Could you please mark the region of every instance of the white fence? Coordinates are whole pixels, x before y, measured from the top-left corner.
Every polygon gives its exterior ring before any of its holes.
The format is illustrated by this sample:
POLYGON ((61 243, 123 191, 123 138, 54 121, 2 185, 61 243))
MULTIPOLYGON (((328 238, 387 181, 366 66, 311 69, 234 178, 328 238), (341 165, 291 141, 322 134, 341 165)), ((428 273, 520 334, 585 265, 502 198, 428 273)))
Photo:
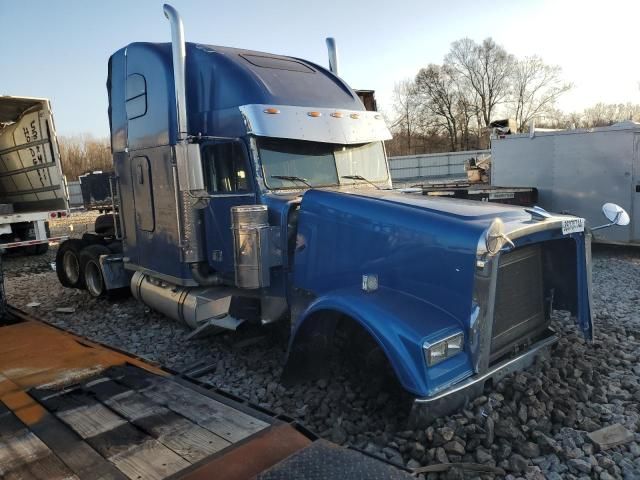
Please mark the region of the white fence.
POLYGON ((442 153, 391 157, 390 156, 389 161, 392 180, 395 183, 403 183, 413 181, 428 181, 432 180, 437 181, 462 179, 466 180, 466 174, 464 168, 465 161, 474 158, 490 155, 491 150, 475 150, 471 151, 451 152, 442 153))

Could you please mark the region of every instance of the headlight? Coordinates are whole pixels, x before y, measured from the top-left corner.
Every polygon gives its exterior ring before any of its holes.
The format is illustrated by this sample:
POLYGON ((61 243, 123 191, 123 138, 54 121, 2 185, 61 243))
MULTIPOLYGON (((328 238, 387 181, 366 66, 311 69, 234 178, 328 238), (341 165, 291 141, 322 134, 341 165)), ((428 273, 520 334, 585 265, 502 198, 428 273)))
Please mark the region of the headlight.
POLYGON ((432 366, 463 351, 464 345, 464 334, 461 332, 434 343, 425 342, 423 345, 424 355, 428 366, 432 366))

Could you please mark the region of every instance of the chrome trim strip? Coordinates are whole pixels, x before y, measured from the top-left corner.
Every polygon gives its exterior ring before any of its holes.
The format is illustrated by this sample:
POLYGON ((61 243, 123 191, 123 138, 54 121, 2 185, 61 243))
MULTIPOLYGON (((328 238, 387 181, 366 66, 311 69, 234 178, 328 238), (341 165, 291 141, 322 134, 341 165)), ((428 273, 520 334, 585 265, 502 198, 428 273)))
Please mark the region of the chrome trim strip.
POLYGON ((539 341, 528 348, 526 352, 518 356, 500 363, 492 367, 483 373, 469 378, 442 391, 431 397, 421 398, 416 398, 413 402, 421 404, 429 404, 458 393, 477 384, 497 375, 509 373, 512 371, 519 370, 522 364, 539 354, 542 349, 549 347, 558 341, 559 337, 554 334, 544 339, 539 341))
POLYGON ((480 261, 484 254, 480 252, 480 247, 484 248, 484 233, 479 241, 474 283, 473 298, 475 305, 470 322, 469 340, 470 354, 474 371, 477 375, 486 371, 488 367, 492 337, 498 266, 501 252, 493 256, 486 256, 485 260, 480 261))
POLYGON ((249 104, 238 107, 244 117, 247 133, 258 136, 303 140, 337 144, 358 144, 392 139, 391 134, 384 121, 381 114, 377 112, 348 110, 336 108, 321 108, 280 105, 249 104), (268 108, 276 108, 281 113, 273 114, 268 114, 263 111, 268 108), (343 114, 341 118, 337 118, 330 116, 337 111, 343 114), (315 117, 309 116, 310 111, 319 112, 321 116, 315 117), (358 115, 355 120, 351 115, 358 115))

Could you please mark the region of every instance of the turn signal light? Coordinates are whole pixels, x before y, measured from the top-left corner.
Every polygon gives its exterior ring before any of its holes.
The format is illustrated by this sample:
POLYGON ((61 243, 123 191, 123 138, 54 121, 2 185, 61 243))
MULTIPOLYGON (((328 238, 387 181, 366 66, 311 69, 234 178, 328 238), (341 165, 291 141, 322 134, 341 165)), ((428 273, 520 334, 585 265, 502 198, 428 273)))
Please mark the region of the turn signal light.
POLYGON ((276 108, 271 107, 264 110, 264 113, 269 114, 279 114, 280 112, 280 110, 276 108))
POLYGON ((320 117, 322 115, 321 112, 313 111, 309 112, 308 111, 308 116, 313 117, 320 117))

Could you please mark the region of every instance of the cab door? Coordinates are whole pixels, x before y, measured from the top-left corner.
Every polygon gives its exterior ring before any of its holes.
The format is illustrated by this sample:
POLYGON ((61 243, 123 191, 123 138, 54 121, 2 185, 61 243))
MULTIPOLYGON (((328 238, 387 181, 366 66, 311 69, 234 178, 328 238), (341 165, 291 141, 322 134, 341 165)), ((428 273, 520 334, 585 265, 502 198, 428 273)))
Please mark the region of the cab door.
POLYGON ((204 213, 206 242, 206 251, 209 263, 214 270, 222 272, 232 272, 234 267, 233 238, 231 227, 231 207, 239 205, 256 204, 255 185, 251 171, 246 147, 242 141, 222 141, 202 145, 202 159, 210 198, 209 203, 204 213))

